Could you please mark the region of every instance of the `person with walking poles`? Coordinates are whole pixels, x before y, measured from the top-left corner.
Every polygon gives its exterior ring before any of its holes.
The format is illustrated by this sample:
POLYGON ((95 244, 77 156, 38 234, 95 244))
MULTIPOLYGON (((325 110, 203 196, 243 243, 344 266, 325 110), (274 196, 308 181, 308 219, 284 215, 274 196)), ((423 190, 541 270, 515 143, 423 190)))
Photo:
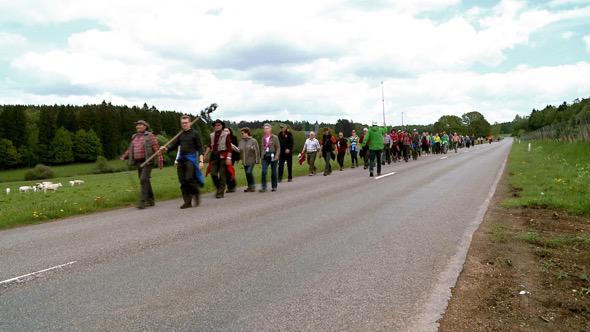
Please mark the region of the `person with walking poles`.
POLYGON ((232 166, 232 145, 231 140, 223 130, 225 126, 224 122, 218 119, 213 122, 214 131, 210 135, 209 144, 206 153, 209 160, 209 165, 207 170, 207 174, 211 173, 212 180, 216 187, 216 195, 215 197, 219 199, 224 197, 227 183, 228 171, 228 166, 232 166))
POLYGON ((137 209, 143 209, 147 206, 155 206, 155 200, 151 183, 151 172, 155 163, 153 159, 143 167, 140 166, 145 160, 155 153, 157 153, 157 167, 163 169, 163 157, 159 150, 157 139, 155 135, 149 131, 149 125, 143 120, 139 120, 135 122, 136 132, 132 137, 127 150, 120 158, 120 160, 128 160, 129 165, 133 166, 137 166, 138 176, 141 188, 137 205, 137 209))
POLYGON ((286 124, 280 124, 280 131, 278 135, 280 146, 281 146, 280 157, 278 168, 278 181, 282 183, 285 162, 287 164, 288 182, 292 182, 292 167, 293 151, 294 141, 293 136, 286 124))
POLYGON ((200 203, 200 186, 204 185, 204 179, 200 170, 203 166, 204 155, 203 154, 203 146, 199 132, 191 127, 191 118, 186 115, 180 118, 182 131, 180 135, 166 147, 161 148, 165 151, 172 150, 178 150, 177 161, 177 174, 184 202, 180 208, 184 209, 192 207, 193 199, 197 207, 200 203))
POLYGON ((377 165, 377 176, 381 175, 381 162, 382 152, 384 147, 383 138, 384 133, 386 133, 386 128, 378 126, 376 122, 373 122, 372 126, 365 136, 363 143, 363 147, 368 147, 369 151, 369 176, 371 177, 375 176, 373 172, 375 167, 375 162, 377 165))
POLYGON ((331 160, 334 159, 333 157, 335 146, 335 141, 334 137, 330 134, 330 129, 326 127, 323 134, 322 139, 321 148, 322 156, 325 160, 325 166, 323 175, 326 176, 332 174, 331 164, 331 160))
POLYGON ((349 139, 351 162, 351 168, 359 167, 358 166, 358 162, 359 142, 359 138, 356 133, 356 130, 352 130, 352 135, 349 139))
POLYGON ((281 149, 279 139, 276 135, 272 134, 272 128, 269 123, 265 123, 263 126, 264 133, 261 142, 261 157, 262 161, 261 184, 260 192, 266 192, 267 188, 267 176, 268 168, 271 167, 271 192, 276 192, 278 184, 277 169, 277 162, 280 158, 280 153, 281 149))
POLYGON ((338 133, 338 138, 336 144, 337 157, 337 161, 340 167, 340 171, 343 171, 344 163, 345 156, 348 149, 348 141, 344 136, 343 132, 338 133))
POLYGON ((315 175, 317 170, 315 164, 318 152, 322 148, 319 142, 315 136, 316 136, 315 132, 311 131, 308 138, 306 140, 303 148, 300 154, 306 154, 307 160, 309 167, 309 176, 315 175))
POLYGON ((256 140, 251 137, 251 133, 249 127, 241 128, 241 139, 238 146, 240 153, 240 158, 244 167, 247 183, 247 189, 244 190, 244 192, 255 192, 255 182, 253 174, 253 170, 255 165, 260 163, 260 151, 259 146, 256 140))

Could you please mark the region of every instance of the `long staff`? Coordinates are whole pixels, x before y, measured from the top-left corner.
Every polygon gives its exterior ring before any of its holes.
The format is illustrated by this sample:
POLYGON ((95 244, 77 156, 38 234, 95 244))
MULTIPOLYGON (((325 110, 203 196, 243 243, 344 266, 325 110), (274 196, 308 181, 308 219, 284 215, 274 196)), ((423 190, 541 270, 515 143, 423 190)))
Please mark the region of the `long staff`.
MULTIPOLYGON (((181 135, 183 131, 181 129, 174 137, 169 140, 164 144, 162 146, 166 147, 172 143, 174 141, 181 135)), ((157 151, 159 152, 153 154, 143 162, 140 166, 140 167, 144 167, 146 165, 154 158, 159 154, 161 153, 161 151, 157 151)), ((214 103, 209 106, 209 107, 205 108, 206 114, 209 114, 213 112, 217 109, 218 105, 214 103)), ((203 119, 199 116, 197 116, 190 124, 191 127, 198 121, 203 119)))

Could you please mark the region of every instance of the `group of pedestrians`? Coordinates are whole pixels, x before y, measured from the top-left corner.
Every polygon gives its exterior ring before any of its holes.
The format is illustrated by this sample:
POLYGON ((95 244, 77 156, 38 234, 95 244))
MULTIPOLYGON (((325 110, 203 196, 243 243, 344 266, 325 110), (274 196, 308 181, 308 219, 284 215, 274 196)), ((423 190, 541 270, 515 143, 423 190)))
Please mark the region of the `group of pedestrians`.
MULTIPOLYGON (((136 122, 136 133, 132 138, 128 148, 121 158, 138 167, 138 175, 141 186, 140 195, 137 207, 141 209, 155 204, 154 196, 150 180, 152 168, 156 165, 162 169, 163 163, 162 152, 177 151, 175 162, 183 200, 182 209, 200 205, 200 189, 205 185, 205 177, 210 174, 216 189, 215 198, 223 198, 225 194, 235 192, 237 187, 235 164, 240 161, 245 174, 247 186, 244 192, 256 192, 256 185, 254 175, 254 166, 261 163, 260 192, 267 192, 268 186, 269 168, 271 192, 276 192, 284 176, 286 165, 287 181, 291 182, 293 178, 293 158, 294 140, 293 135, 285 124, 280 124, 280 132, 276 135, 272 133, 272 126, 268 123, 263 124, 263 134, 260 142, 252 137, 251 130, 246 127, 240 129, 240 140, 220 119, 213 121, 213 131, 206 146, 201 142, 200 133, 191 127, 191 120, 189 116, 183 116, 180 121, 182 130, 178 137, 166 146, 159 147, 155 135, 150 132, 147 122, 140 120, 136 122), (208 165, 204 175, 202 171, 205 161, 208 165), (154 154, 158 154, 157 158, 150 159, 154 154), (146 160, 151 161, 140 167, 146 160)), ((323 128, 322 135, 318 140, 314 131, 310 132, 298 157, 299 163, 307 161, 310 177, 318 174, 317 159, 324 159, 323 176, 332 175, 332 161, 336 160, 339 170, 343 171, 346 154, 350 154, 352 168, 358 167, 361 158, 364 169, 368 169, 370 177, 381 175, 382 165, 415 159, 422 155, 446 153, 450 145, 456 152, 459 147, 470 147, 473 143, 470 137, 456 134, 434 133, 391 129, 374 123, 370 128, 365 128, 359 137, 354 129, 350 137, 345 137, 341 131, 336 135, 332 134, 330 128, 323 128)))

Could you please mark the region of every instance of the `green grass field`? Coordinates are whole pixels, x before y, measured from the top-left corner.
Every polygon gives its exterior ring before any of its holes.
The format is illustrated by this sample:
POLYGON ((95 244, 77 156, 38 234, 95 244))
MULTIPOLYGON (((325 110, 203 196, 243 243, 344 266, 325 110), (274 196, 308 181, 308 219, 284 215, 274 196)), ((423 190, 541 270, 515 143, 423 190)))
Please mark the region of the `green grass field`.
MULTIPOLYGON (((64 186, 56 192, 46 193, 40 192, 18 193, 18 187, 26 185, 30 185, 38 181, 19 181, 5 182, 0 185, 0 229, 42 222, 69 216, 132 205, 137 201, 139 185, 136 171, 130 171, 106 174, 89 174, 72 176, 72 174, 83 174, 84 170, 93 168, 93 164, 56 167, 54 171, 62 176, 49 180, 55 183, 61 182, 64 186), (70 187, 69 180, 80 179, 86 181, 82 186, 70 187), (11 194, 6 195, 4 190, 11 187, 11 194)), ((162 170, 155 169, 152 173, 152 183, 157 201, 181 197, 175 167, 167 167, 162 170)), ((245 186, 246 182, 242 164, 236 164, 237 186, 245 186)), ((293 172, 295 176, 307 175, 307 164, 300 166, 294 157, 293 172)), ((18 171, 6 171, 7 175, 0 173, 0 178, 4 179, 12 177, 18 177, 18 171)), ((255 169, 255 180, 259 187, 261 166, 257 165, 255 169)), ((209 176, 204 191, 211 192, 214 188, 209 176)), ((324 159, 319 159, 315 161, 320 171, 324 169, 324 159)), ((346 166, 350 166, 350 158, 348 154, 345 162, 346 166)), ((115 165, 125 164, 121 161, 111 161, 115 165)), ((333 161, 331 166, 335 167, 337 163, 333 161)), ((270 171, 267 181, 270 181, 270 171)))
MULTIPOLYGON (((73 164, 58 166, 51 166, 51 168, 55 173, 56 178, 70 177, 82 175, 93 174, 95 169, 95 163, 83 163, 79 164, 73 164)), ((25 173, 30 169, 26 168, 22 168, 20 169, 8 170, 0 172, 0 183, 5 182, 9 182, 24 181, 25 177, 25 173)), ((112 160, 108 162, 113 168, 119 169, 126 168, 124 163, 119 160, 112 160)))
POLYGON ((509 207, 521 206, 530 207, 538 206, 563 210, 572 214, 590 216, 590 143, 568 143, 532 141, 532 151, 527 153, 527 141, 519 144, 515 142, 510 155, 508 168, 510 173, 509 182, 518 196, 507 200, 503 203, 509 207))

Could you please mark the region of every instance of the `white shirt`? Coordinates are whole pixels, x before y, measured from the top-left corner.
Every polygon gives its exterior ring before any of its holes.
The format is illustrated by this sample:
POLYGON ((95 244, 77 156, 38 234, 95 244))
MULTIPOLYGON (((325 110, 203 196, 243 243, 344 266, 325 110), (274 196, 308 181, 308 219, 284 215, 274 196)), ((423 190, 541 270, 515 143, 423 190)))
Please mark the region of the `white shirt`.
POLYGON ((310 153, 318 151, 321 147, 319 141, 315 138, 311 139, 307 138, 305 144, 307 153, 310 153))

